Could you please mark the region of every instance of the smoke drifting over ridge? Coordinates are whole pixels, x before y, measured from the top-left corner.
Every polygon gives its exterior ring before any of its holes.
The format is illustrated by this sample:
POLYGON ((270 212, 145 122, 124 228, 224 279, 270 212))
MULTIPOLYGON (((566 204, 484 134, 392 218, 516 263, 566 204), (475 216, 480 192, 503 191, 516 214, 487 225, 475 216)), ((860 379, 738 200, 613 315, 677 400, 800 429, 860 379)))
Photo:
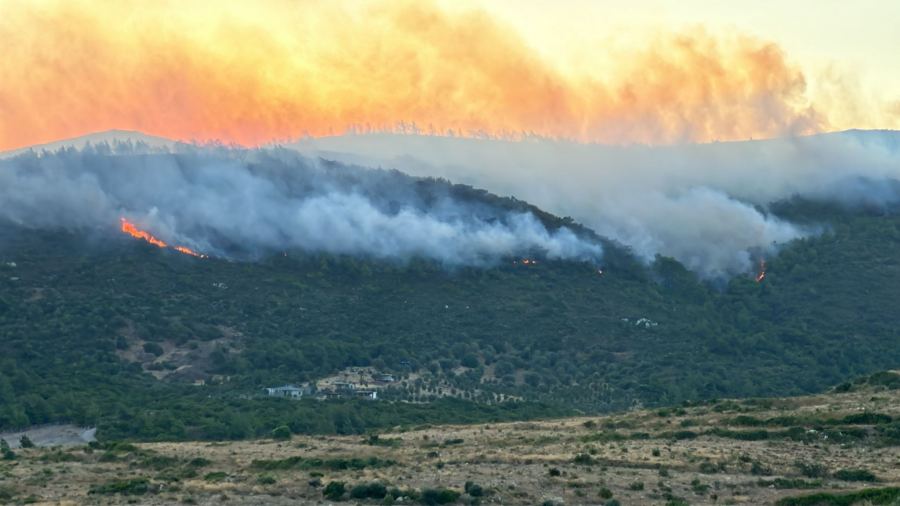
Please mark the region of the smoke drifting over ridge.
POLYGON ((639 256, 650 262, 657 255, 672 256, 705 278, 720 278, 755 270, 755 255, 773 255, 786 242, 820 232, 820 228, 791 224, 765 211, 770 203, 796 196, 855 205, 882 205, 900 202, 900 133, 887 131, 852 132, 776 140, 661 147, 616 147, 544 141, 518 143, 441 137, 387 135, 354 135, 301 141, 292 146, 302 152, 361 164, 393 167, 415 175, 439 176, 481 187, 496 193, 514 195, 555 214, 571 216, 603 235, 629 246, 639 256))
POLYGON ((445 182, 415 179, 397 172, 364 169, 314 161, 285 150, 234 150, 181 147, 177 152, 111 153, 108 146, 38 155, 31 153, 0 160, 0 218, 27 228, 118 231, 120 217, 132 221, 166 242, 182 245, 205 254, 244 258, 285 250, 350 254, 389 259, 428 258, 446 265, 491 265, 504 256, 537 254, 551 259, 596 260, 602 253, 600 245, 581 239, 566 227, 549 230, 530 212, 511 210, 482 197, 462 194, 445 182))

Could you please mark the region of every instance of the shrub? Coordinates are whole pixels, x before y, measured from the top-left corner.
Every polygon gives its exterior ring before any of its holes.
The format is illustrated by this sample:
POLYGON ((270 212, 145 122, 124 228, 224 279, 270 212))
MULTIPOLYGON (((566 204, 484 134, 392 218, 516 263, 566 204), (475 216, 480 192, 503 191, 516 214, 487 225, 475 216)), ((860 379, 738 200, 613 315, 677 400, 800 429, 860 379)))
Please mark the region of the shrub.
POLYGON ((691 488, 694 493, 700 495, 705 494, 709 490, 710 486, 702 483, 699 479, 695 479, 691 481, 691 488))
POLYGON ((580 439, 585 442, 609 442, 622 441, 627 439, 625 435, 616 432, 610 431, 603 431, 585 436, 580 439))
POLYGON ((161 346, 157 343, 152 342, 148 342, 143 345, 144 351, 158 357, 164 353, 164 351, 161 346))
POLYGON ((549 475, 553 477, 557 477, 561 475, 561 471, 557 468, 550 468, 548 472, 549 475))
POLYGON ((264 485, 268 485, 275 484, 277 481, 275 477, 271 475, 267 474, 264 474, 257 477, 257 483, 264 485))
POLYGON ((139 448, 132 444, 123 442, 114 442, 110 443, 104 444, 99 444, 99 448, 105 449, 107 452, 116 453, 136 453, 141 452, 139 448))
POLYGON ((205 458, 200 457, 196 457, 188 462, 188 465, 192 467, 204 467, 210 465, 211 461, 205 458))
POLYGON ((749 415, 739 415, 731 419, 726 422, 731 425, 746 426, 760 426, 765 424, 764 421, 749 415))
POLYGON ((699 467, 699 472, 706 474, 713 474, 719 472, 720 468, 717 465, 707 461, 708 462, 702 462, 699 467))
POLYGON ((0 485, 0 502, 5 503, 12 500, 16 494, 16 490, 10 486, 4 485, 0 485))
POLYGON ((2 460, 15 460, 16 456, 5 439, 0 439, 0 454, 2 454, 2 460))
POLYGON ((601 487, 599 491, 599 497, 603 498, 604 499, 609 499, 613 497, 613 494, 611 490, 605 487, 601 487))
POLYGON ((756 441, 769 439, 772 435, 768 431, 763 429, 744 431, 736 431, 719 428, 715 428, 707 432, 709 434, 717 437, 735 439, 749 441, 756 441))
POLYGON ((32 448, 35 446, 34 444, 27 435, 23 434, 20 439, 20 444, 21 448, 32 448))
POLYGON ((161 470, 170 469, 177 466, 181 462, 179 458, 173 457, 148 453, 149 454, 142 455, 139 461, 133 463, 135 466, 157 470, 161 470))
POLYGON ((42 462, 52 462, 56 463, 63 462, 77 462, 81 460, 78 456, 72 453, 66 452, 57 449, 49 453, 45 453, 38 458, 42 462))
POLYGON ((226 479, 228 475, 225 472, 220 471, 216 472, 211 472, 205 475, 204 478, 205 481, 215 483, 220 482, 226 479))
POLYGON ((863 469, 843 469, 834 473, 834 477, 837 479, 847 481, 859 481, 872 482, 877 481, 877 477, 870 471, 863 469))
POLYGON ((120 480, 112 481, 102 485, 94 485, 90 487, 89 494, 97 494, 110 495, 114 494, 127 495, 144 495, 150 491, 150 484, 148 479, 144 478, 137 478, 129 480, 120 480))
POLYGON ((900 488, 872 488, 841 494, 823 493, 819 493, 811 495, 784 498, 775 503, 779 506, 849 506, 867 501, 871 504, 890 504, 900 498, 900 488))
POLYGON ((338 481, 332 481, 327 484, 323 490, 323 495, 326 499, 338 501, 342 498, 346 491, 346 487, 344 482, 338 481))
POLYGON ((450 504, 458 500, 461 494, 459 492, 449 489, 441 488, 443 489, 426 489, 421 492, 420 496, 420 500, 423 504, 430 505, 450 504))
POLYGON ((287 440, 291 439, 292 434, 290 429, 287 425, 282 425, 277 427, 272 431, 271 435, 273 439, 278 440, 287 440))
POLYGON ((360 484, 353 487, 350 492, 350 497, 356 499, 364 499, 368 498, 377 499, 383 499, 387 494, 387 488, 382 484, 377 482, 373 482, 368 484, 360 484))
POLYGON ((392 488, 388 490, 388 495, 385 497, 389 497, 393 500, 409 499, 414 501, 419 499, 419 494, 417 490, 411 489, 406 489, 392 488))
POLYGON ((471 481, 467 481, 464 486, 465 493, 473 497, 480 497, 484 495, 484 491, 483 487, 471 481))
POLYGON ((630 484, 628 488, 633 491, 640 491, 644 490, 644 483, 642 482, 634 482, 630 484))
POLYGON ((251 462, 251 467, 260 470, 274 471, 279 470, 302 469, 326 469, 338 471, 341 470, 361 470, 367 468, 376 468, 392 466, 396 463, 391 460, 383 460, 376 457, 360 458, 335 458, 331 459, 309 458, 308 459, 300 456, 295 456, 277 460, 255 460, 251 462))
POLYGON ((865 412, 845 416, 841 421, 842 423, 849 424, 885 424, 890 423, 894 420, 891 416, 881 413, 865 412))
POLYGON ((585 453, 582 453, 575 456, 573 460, 574 464, 585 465, 590 465, 594 463, 594 459, 590 455, 585 453))
POLYGON ((796 461, 795 465, 803 476, 811 478, 821 478, 827 476, 827 467, 822 464, 816 463, 809 463, 800 461, 796 461))
POLYGON ((772 474, 772 470, 768 467, 764 466, 758 461, 754 461, 751 466, 751 471, 750 469, 751 474, 755 475, 768 476, 772 474))

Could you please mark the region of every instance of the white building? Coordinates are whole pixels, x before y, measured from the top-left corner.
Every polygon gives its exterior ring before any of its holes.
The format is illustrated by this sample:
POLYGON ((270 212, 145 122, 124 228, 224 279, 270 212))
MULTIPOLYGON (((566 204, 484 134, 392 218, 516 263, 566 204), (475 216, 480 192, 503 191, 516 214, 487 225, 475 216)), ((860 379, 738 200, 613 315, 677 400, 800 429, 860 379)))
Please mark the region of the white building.
POLYGON ((305 395, 312 393, 311 388, 308 386, 299 387, 294 385, 285 385, 277 387, 264 388, 266 395, 273 397, 299 398, 305 395))

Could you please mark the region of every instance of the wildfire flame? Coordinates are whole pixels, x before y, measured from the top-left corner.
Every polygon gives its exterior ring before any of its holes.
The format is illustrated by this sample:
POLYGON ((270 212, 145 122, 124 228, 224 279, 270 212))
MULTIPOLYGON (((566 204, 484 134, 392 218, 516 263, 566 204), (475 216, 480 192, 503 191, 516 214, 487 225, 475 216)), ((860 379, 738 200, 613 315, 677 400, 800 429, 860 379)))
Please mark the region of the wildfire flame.
POLYGON ((759 271, 755 278, 756 283, 761 283, 765 279, 766 275, 766 263, 764 259, 761 259, 759 265, 759 271))
MULTIPOLYGON (((121 222, 121 231, 134 237, 145 241, 160 248, 169 248, 170 246, 165 242, 155 237, 151 234, 138 228, 131 222, 124 218, 120 218, 121 222)), ((184 246, 172 246, 171 248, 181 253, 200 258, 208 258, 208 256, 198 253, 184 246)))
POLYGON ((182 246, 177 246, 173 248, 178 252, 200 258, 208 258, 207 256, 196 252, 186 247, 182 246))
POLYGON ((126 233, 136 238, 144 240, 160 248, 165 248, 169 246, 165 242, 142 230, 138 229, 135 225, 124 218, 121 218, 121 228, 122 232, 126 233))

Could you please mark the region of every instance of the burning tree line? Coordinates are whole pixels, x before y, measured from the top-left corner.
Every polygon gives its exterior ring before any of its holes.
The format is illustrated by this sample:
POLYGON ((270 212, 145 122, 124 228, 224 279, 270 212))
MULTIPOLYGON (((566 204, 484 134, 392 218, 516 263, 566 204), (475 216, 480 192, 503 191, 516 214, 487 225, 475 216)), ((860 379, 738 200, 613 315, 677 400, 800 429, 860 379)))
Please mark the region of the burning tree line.
POLYGON ((208 258, 208 256, 197 252, 184 246, 171 246, 147 232, 138 228, 135 224, 122 217, 121 219, 121 231, 134 237, 145 241, 160 248, 170 248, 181 253, 199 258, 208 258))

